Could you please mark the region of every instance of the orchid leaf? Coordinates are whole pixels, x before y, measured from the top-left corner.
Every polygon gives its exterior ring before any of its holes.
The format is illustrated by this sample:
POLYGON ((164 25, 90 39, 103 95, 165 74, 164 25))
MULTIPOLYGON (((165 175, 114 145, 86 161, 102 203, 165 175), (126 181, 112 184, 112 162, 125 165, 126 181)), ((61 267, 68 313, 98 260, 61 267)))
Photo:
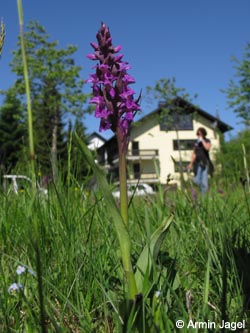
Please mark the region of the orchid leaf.
POLYGON ((169 228, 173 220, 174 216, 172 215, 161 224, 159 228, 157 228, 151 236, 149 241, 144 248, 137 262, 137 269, 135 273, 135 278, 137 287, 139 293, 142 293, 145 287, 144 280, 150 274, 153 263, 157 259, 162 243, 166 236, 169 230, 169 228))
POLYGON ((86 159, 92 170, 96 178, 98 186, 102 192, 107 207, 111 213, 119 239, 121 239, 123 243, 128 241, 129 237, 128 231, 123 221, 118 208, 117 207, 116 203, 112 194, 104 172, 96 163, 91 153, 88 148, 83 141, 82 141, 75 132, 75 136, 80 149, 86 159))
POLYGON ((75 137, 80 149, 91 168, 96 178, 97 184, 101 191, 105 200, 106 205, 110 215, 113 221, 116 232, 118 237, 120 248, 123 265, 123 267, 129 287, 129 290, 133 292, 130 293, 136 294, 137 290, 135 283, 133 269, 132 271, 131 257, 130 259, 131 243, 129 233, 126 225, 124 222, 111 191, 104 172, 96 163, 90 151, 84 142, 80 139, 76 133, 74 133, 75 137))

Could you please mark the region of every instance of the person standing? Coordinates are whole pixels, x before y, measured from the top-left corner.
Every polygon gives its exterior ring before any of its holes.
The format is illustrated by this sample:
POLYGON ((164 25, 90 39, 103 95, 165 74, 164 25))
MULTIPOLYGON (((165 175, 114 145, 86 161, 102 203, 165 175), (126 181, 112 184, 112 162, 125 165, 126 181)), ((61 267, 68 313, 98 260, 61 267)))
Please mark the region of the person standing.
POLYGON ((187 168, 189 170, 193 169, 195 176, 193 180, 195 184, 199 186, 202 194, 206 193, 208 190, 208 173, 212 174, 213 170, 212 163, 209 156, 209 151, 211 148, 211 144, 210 140, 206 138, 207 133, 205 128, 201 127, 197 131, 197 140, 194 145, 194 148, 191 160, 187 168))

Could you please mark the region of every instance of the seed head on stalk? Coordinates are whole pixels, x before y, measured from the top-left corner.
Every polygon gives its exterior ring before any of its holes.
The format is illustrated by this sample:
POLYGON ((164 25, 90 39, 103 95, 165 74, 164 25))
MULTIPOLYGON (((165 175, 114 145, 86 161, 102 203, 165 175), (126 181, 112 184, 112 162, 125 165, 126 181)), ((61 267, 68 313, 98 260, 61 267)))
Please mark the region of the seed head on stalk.
POLYGON ((3 22, 2 20, 0 26, 1 26, 0 39, 0 56, 1 58, 3 43, 4 45, 5 33, 5 26, 3 22))

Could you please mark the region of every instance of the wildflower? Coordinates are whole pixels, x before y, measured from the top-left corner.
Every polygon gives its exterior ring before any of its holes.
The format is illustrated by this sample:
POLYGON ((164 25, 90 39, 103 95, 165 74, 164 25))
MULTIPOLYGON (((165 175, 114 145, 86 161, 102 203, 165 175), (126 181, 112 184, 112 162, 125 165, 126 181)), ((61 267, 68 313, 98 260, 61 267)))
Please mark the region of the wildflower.
POLYGON ((161 294, 161 290, 160 292, 159 290, 155 292, 155 297, 158 298, 159 298, 161 294))
POLYGON ((12 285, 8 288, 8 292, 10 293, 13 293, 23 288, 23 287, 24 286, 19 283, 15 283, 11 284, 12 285))
POLYGON ((95 113, 95 117, 101 118, 99 131, 110 129, 116 134, 118 129, 121 132, 122 137, 127 137, 131 123, 137 111, 140 111, 139 101, 140 97, 136 100, 134 100, 134 96, 135 92, 128 86, 136 80, 126 72, 131 66, 126 62, 122 61, 123 55, 121 54, 115 55, 121 50, 121 46, 114 47, 112 44, 112 38, 109 30, 103 22, 96 36, 98 44, 90 43, 94 50, 94 54, 87 55, 89 59, 100 62, 95 66, 96 72, 86 81, 92 83, 93 92, 93 96, 90 101, 91 103, 96 105, 95 113))
POLYGON ((25 267, 19 265, 16 270, 16 272, 19 276, 20 275, 25 272, 26 268, 25 270, 25 267))
MULTIPOLYGON (((121 46, 112 46, 112 39, 109 30, 103 22, 96 36, 97 43, 90 43, 95 51, 87 57, 99 63, 95 66, 95 73, 91 75, 87 82, 92 83, 93 95, 90 102, 96 105, 95 113, 95 117, 100 118, 100 131, 110 129, 116 134, 119 156, 120 205, 120 214, 116 215, 116 225, 122 253, 122 259, 126 276, 126 281, 128 284, 128 296, 130 300, 135 300, 137 295, 137 289, 134 272, 133 272, 130 252, 131 246, 128 230, 128 207, 126 154, 128 147, 130 126, 133 120, 135 115, 140 109, 139 103, 140 97, 134 101, 134 92, 129 85, 135 82, 134 78, 126 72, 131 66, 122 60, 123 54, 116 54, 121 50, 121 46)), ((111 203, 109 194, 107 196, 111 208, 116 209, 111 203)))
POLYGON ((28 271, 32 276, 36 276, 36 274, 32 269, 28 269, 28 271))

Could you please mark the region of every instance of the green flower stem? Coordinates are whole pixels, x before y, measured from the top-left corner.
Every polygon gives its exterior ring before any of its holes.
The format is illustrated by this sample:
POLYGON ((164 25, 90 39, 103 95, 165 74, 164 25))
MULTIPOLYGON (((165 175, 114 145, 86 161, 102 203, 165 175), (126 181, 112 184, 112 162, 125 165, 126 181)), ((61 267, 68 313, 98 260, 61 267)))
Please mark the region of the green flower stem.
POLYGON ((29 83, 28 70, 26 54, 25 48, 25 44, 23 30, 23 17, 22 2, 21 0, 17 0, 18 13, 19 17, 20 35, 21 46, 23 65, 24 75, 25 87, 27 103, 28 119, 29 144, 30 157, 31 163, 32 183, 35 184, 35 155, 34 149, 33 128, 32 111, 31 106, 30 87, 29 83))
MULTIPOLYGON (((128 220, 128 202, 127 187, 126 164, 126 151, 120 151, 119 154, 119 169, 120 191, 120 211, 123 222, 128 231, 129 227, 128 220)), ((134 274, 131 262, 131 242, 129 236, 126 243, 124 241, 122 236, 120 242, 122 249, 122 255, 123 265, 128 285, 129 299, 135 301, 137 293, 137 288, 134 274), (122 245, 123 241, 125 244, 122 245)))
POLYGON ((120 209, 121 215, 126 226, 128 226, 128 204, 127 185, 126 165, 126 152, 120 151, 119 152, 119 171, 120 191, 120 209))
POLYGON ((129 290, 128 297, 129 295, 129 300, 135 301, 138 294, 135 278, 134 273, 131 266, 131 270, 129 271, 125 271, 127 281, 129 290))
MULTIPOLYGON (((102 169, 96 164, 94 159, 91 153, 86 145, 79 137, 75 132, 74 135, 80 148, 86 160, 89 164, 96 178, 97 183, 103 193, 103 196, 105 201, 111 217, 114 223, 114 226, 117 234, 120 247, 123 269, 126 279, 126 283, 128 287, 128 300, 135 301, 137 294, 137 287, 131 261, 131 242, 128 230, 128 225, 125 224, 112 194, 108 183, 105 175, 102 169)), ((126 171, 126 164, 125 169, 126 171)))
POLYGON ((131 242, 129 237, 123 237, 120 232, 120 234, 118 234, 121 251, 122 260, 124 272, 125 273, 126 281, 128 288, 128 299, 134 301, 136 300, 136 297, 138 293, 137 285, 136 284, 135 275, 133 271, 131 260, 131 242))
MULTIPOLYGON (((127 230, 129 235, 128 210, 127 180, 126 160, 127 144, 127 140, 118 129, 117 134, 117 138, 119 153, 119 170, 120 192, 120 211, 123 222, 127 230)), ((131 244, 130 237, 128 237, 125 247, 121 236, 120 243, 122 251, 122 257, 123 265, 128 285, 128 295, 130 300, 135 300, 137 293, 137 288, 134 274, 131 261, 131 244)))

